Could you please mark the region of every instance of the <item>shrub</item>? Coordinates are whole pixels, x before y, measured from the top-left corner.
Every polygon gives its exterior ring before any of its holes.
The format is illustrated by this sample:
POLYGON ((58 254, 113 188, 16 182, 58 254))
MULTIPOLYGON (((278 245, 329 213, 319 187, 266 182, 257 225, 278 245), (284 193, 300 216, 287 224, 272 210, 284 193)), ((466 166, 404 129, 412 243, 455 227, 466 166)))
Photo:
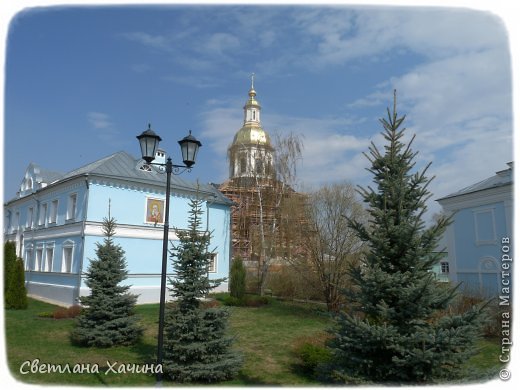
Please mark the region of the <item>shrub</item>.
POLYGON ((246 270, 244 266, 241 258, 235 258, 232 262, 230 273, 230 282, 229 286, 230 290, 230 296, 240 299, 244 297, 246 288, 246 270))
POLYGON ((11 268, 10 276, 9 276, 7 289, 5 298, 6 304, 7 309, 26 309, 28 305, 27 296, 27 291, 25 285, 25 274, 23 262, 20 258, 17 258, 11 268))
POLYGON ((56 319, 62 319, 69 318, 68 309, 66 308, 57 308, 53 313, 53 318, 56 319))
POLYGON ((41 312, 36 315, 41 318, 66 319, 71 319, 77 317, 81 312, 83 308, 79 305, 74 305, 67 308, 60 307, 56 309, 52 312, 41 312))
POLYGON ((298 338, 293 348, 293 351, 298 360, 298 367, 306 374, 315 377, 319 375, 319 370, 320 366, 328 364, 332 361, 332 353, 330 349, 326 347, 326 341, 331 337, 326 334, 320 333, 312 337, 298 338))

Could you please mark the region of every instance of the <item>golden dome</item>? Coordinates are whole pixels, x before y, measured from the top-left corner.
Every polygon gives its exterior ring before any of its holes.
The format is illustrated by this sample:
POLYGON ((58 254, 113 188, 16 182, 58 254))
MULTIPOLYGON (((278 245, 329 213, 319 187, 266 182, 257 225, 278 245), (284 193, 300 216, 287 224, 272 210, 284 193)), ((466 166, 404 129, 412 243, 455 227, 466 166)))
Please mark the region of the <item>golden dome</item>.
POLYGON ((270 146, 271 144, 269 135, 259 126, 254 124, 245 124, 235 135, 233 142, 233 145, 266 145, 270 146))

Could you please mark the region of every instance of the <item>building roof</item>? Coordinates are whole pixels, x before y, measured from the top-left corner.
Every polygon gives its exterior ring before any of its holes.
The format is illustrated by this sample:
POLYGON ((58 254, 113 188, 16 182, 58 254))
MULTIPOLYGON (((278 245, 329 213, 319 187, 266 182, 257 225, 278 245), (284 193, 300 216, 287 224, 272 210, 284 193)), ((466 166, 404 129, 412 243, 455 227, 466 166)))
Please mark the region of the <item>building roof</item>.
MULTIPOLYGON (((55 185, 67 180, 82 176, 95 176, 116 179, 121 179, 132 182, 151 185, 166 186, 166 174, 162 172, 157 168, 153 166, 147 171, 140 169, 146 162, 141 159, 136 159, 126 152, 120 151, 62 175, 48 184, 55 185)), ((232 202, 213 186, 209 184, 200 184, 185 180, 179 176, 172 175, 171 180, 171 189, 192 192, 198 191, 204 195, 211 195, 217 203, 231 204, 232 202)))
POLYGON ((513 161, 508 163, 509 168, 498 172, 493 176, 481 181, 466 187, 458 191, 441 198, 437 201, 460 196, 476 192, 505 186, 512 185, 513 181, 513 161))
POLYGON ((269 135, 260 126, 252 124, 246 124, 235 134, 232 145, 263 145, 270 146, 271 143, 269 135))
POLYGON ((63 175, 63 173, 49 170, 43 168, 36 165, 36 164, 32 164, 39 170, 39 175, 44 183, 52 183, 60 179, 63 175))

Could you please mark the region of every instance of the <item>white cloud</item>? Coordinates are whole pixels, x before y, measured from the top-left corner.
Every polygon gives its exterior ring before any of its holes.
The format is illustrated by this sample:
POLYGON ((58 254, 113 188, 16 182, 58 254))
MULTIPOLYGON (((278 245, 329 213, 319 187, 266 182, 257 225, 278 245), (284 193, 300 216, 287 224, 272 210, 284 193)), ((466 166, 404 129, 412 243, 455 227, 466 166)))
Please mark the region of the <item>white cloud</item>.
POLYGON ((120 34, 120 36, 124 38, 141 44, 148 47, 156 49, 165 50, 169 51, 171 48, 171 39, 165 35, 157 34, 159 35, 154 35, 144 32, 138 31, 136 32, 132 32, 120 34))
POLYGON ((233 50, 240 46, 240 42, 238 38, 231 34, 227 33, 218 32, 211 35, 205 41, 203 46, 203 50, 212 52, 220 55, 224 55, 228 51, 233 50))
POLYGON ((102 142, 112 144, 110 145, 119 146, 119 132, 116 128, 111 120, 109 115, 104 113, 98 112, 89 112, 87 115, 87 119, 91 126, 94 130, 94 135, 99 138, 102 142))
POLYGON ((504 39, 505 31, 498 19, 489 13, 468 10, 441 8, 371 8, 359 8, 355 11, 347 8, 324 8, 308 12, 296 13, 295 19, 301 28, 315 38, 319 55, 311 58, 313 64, 319 67, 367 58, 371 61, 377 60, 394 53, 410 51, 420 54, 427 58, 436 58, 449 56, 461 52, 475 52, 493 47, 507 48, 507 43, 504 39))
POLYGON ((87 114, 87 118, 90 124, 96 129, 106 129, 112 127, 112 124, 108 115, 103 113, 97 112, 90 112, 87 114))

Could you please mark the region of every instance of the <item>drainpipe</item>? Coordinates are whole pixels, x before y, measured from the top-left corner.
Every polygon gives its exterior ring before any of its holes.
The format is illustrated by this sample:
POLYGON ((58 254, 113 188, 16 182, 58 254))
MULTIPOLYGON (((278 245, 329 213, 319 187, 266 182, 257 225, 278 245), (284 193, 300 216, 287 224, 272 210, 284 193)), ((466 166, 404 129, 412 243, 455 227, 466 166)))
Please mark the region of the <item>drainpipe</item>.
POLYGON ((85 249, 85 232, 87 219, 88 205, 89 194, 89 190, 88 173, 85 176, 85 182, 86 190, 84 198, 83 218, 82 222, 81 233, 81 241, 80 260, 77 278, 77 288, 74 290, 73 299, 74 304, 79 304, 80 291, 81 287, 83 268, 85 249))

